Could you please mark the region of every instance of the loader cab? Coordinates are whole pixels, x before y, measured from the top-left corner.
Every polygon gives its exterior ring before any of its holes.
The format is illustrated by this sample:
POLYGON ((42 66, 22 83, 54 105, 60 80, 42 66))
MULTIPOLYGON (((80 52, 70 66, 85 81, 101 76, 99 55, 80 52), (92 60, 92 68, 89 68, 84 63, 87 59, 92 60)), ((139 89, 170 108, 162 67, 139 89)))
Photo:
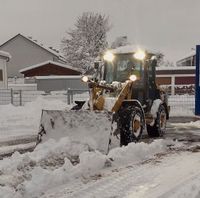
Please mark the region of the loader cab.
POLYGON ((135 75, 136 76, 136 80, 134 83, 132 90, 132 98, 134 99, 138 99, 143 105, 148 97, 154 99, 157 95, 156 91, 155 74, 155 68, 157 64, 157 63, 156 59, 152 59, 153 55, 154 54, 146 54, 146 58, 142 60, 138 60, 138 59, 134 57, 134 53, 127 53, 125 54, 114 54, 112 61, 111 60, 105 60, 104 65, 104 71, 103 80, 107 82, 105 83, 111 84, 115 81, 123 83, 124 82, 128 80, 131 75, 135 75))
POLYGON ((141 81, 143 79, 144 69, 143 64, 142 62, 135 59, 134 58, 132 54, 117 54, 116 53, 115 58, 112 62, 110 61, 105 61, 104 78, 105 81, 110 84, 115 81, 123 83, 124 82, 129 79, 129 78, 132 74, 136 75, 137 79, 137 81, 141 81))

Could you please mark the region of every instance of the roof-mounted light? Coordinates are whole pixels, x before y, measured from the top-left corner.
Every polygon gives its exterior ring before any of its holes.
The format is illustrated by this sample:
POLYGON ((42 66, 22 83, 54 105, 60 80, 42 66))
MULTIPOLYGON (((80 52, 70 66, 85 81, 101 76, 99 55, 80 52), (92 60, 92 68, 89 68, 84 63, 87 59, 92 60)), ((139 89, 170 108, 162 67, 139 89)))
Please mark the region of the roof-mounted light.
POLYGON ((146 56, 146 55, 145 51, 141 50, 139 50, 135 53, 134 54, 134 58, 140 60, 144 60, 146 56))
POLYGON ((112 62, 114 60, 114 56, 112 52, 108 51, 104 54, 103 59, 106 61, 112 62))

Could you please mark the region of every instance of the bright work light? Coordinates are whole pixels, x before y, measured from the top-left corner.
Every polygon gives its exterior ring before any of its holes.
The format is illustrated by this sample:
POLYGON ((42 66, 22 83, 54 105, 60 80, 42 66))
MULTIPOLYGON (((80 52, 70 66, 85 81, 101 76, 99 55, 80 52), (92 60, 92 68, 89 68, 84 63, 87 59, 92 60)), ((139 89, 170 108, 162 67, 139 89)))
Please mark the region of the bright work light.
POLYGON ((144 60, 146 56, 145 52, 143 50, 139 50, 135 53, 134 54, 134 58, 138 59, 139 60, 144 60))
POLYGON ((104 54, 103 59, 110 62, 112 62, 114 58, 113 52, 112 54, 110 51, 108 51, 104 54))
POLYGON ((88 82, 89 79, 88 76, 83 76, 82 79, 83 82, 88 82))
POLYGON ((136 81, 137 80, 137 76, 133 74, 134 75, 132 75, 128 78, 132 81, 136 81))

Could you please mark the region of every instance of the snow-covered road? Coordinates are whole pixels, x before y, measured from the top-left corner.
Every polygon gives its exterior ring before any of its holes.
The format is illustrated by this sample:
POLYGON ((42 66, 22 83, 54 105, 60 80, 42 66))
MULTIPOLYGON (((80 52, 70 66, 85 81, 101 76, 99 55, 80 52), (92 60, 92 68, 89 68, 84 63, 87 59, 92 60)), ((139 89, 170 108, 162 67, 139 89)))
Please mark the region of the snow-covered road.
MULTIPOLYGON (((88 178, 84 178, 75 180, 52 190, 48 190, 43 196, 43 198, 58 197, 62 198, 66 197, 73 198, 122 198, 120 197, 129 198, 153 198, 157 197, 164 198, 178 198, 176 197, 185 198, 196 198, 200 197, 200 152, 199 146, 200 140, 199 121, 189 123, 187 118, 186 118, 182 124, 171 121, 168 125, 167 135, 165 135, 165 139, 169 139, 182 143, 177 148, 173 148, 163 152, 158 151, 155 157, 137 163, 133 162, 116 168, 110 168, 88 178)), ((154 140, 144 139, 142 140, 149 143, 154 140)))
MULTIPOLYGON (((144 137, 140 143, 132 143, 125 147, 111 149, 109 153, 106 155, 97 151, 91 147, 91 141, 87 142, 79 142, 66 137, 56 141, 51 139, 37 146, 33 152, 21 154, 16 152, 10 157, 0 160, 0 197, 3 198, 69 198, 133 198, 172 198, 200 198, 200 192, 200 121, 190 122, 186 119, 181 118, 178 124, 173 117, 168 124, 167 134, 162 138, 155 140, 144 137)), ((2 113, 0 118, 1 122, 0 133, 0 150, 4 151, 11 149, 15 150, 14 143, 19 142, 21 148, 33 147, 32 142, 29 140, 34 138, 37 133, 42 108, 61 109, 66 108, 66 104, 39 99, 23 107, 14 107, 10 105, 0 107, 2 113), (27 142, 27 146, 20 143, 27 142)), ((84 122, 93 124, 92 118, 84 122)), ((83 139, 81 135, 79 139, 83 139)))
POLYGON ((177 154, 172 152, 165 155, 158 156, 152 160, 148 160, 142 163, 137 164, 133 164, 115 169, 106 170, 95 177, 92 177, 88 180, 76 180, 58 188, 47 191, 43 197, 44 198, 56 197, 63 198, 67 197, 70 198, 141 198, 156 198, 160 197, 165 198, 178 198, 176 197, 185 198, 195 198, 200 197, 200 153, 182 152, 177 154))

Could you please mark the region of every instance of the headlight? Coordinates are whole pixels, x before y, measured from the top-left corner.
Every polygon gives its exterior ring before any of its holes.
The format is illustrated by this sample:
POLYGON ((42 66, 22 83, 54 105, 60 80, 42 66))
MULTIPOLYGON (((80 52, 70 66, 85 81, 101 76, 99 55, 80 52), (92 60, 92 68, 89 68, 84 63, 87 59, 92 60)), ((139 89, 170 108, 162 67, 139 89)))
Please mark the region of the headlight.
POLYGON ((143 50, 139 50, 135 53, 134 54, 134 58, 140 60, 144 60, 146 56, 145 52, 143 50))
POLYGON ((108 51, 104 54, 103 59, 110 62, 112 62, 114 58, 113 52, 112 54, 110 51, 108 51))
POLYGON ((86 82, 90 81, 89 80, 88 76, 83 76, 81 79, 82 81, 86 83, 86 82))
POLYGON ((128 78, 132 81, 136 81, 137 80, 137 76, 133 74, 134 75, 132 75, 128 78))

